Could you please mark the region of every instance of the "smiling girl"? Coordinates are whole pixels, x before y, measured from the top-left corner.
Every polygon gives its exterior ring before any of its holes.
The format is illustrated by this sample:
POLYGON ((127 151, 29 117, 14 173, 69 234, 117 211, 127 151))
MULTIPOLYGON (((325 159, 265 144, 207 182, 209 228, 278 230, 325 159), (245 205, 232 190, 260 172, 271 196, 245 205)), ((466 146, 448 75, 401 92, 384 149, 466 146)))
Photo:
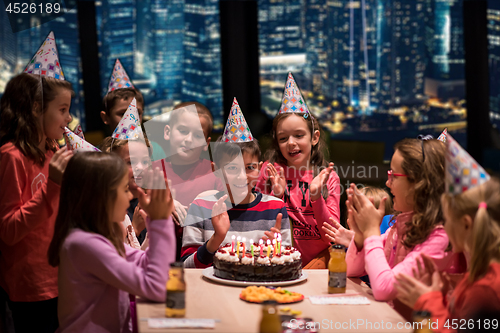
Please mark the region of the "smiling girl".
MULTIPOLYGON (((352 184, 348 192, 347 205, 350 223, 355 234, 347 252, 347 276, 356 277, 368 274, 375 299, 382 301, 394 300, 396 296, 395 276, 401 272, 411 275, 421 252, 435 259, 439 259, 439 269, 442 270, 449 267, 452 256, 444 251, 448 248, 449 241, 443 226, 443 216, 440 204, 440 197, 444 190, 445 145, 437 140, 404 139, 395 145, 395 152, 392 158, 386 184, 394 197, 395 222, 384 234, 380 235, 380 223, 384 215, 384 198, 378 209, 374 207, 373 203, 352 184)), ((404 316, 408 316, 408 308, 399 303, 394 305, 404 316)))
POLYGON ((1 284, 9 296, 9 306, 12 311, 16 332, 52 332, 58 327, 57 316, 57 269, 49 266, 46 257, 47 250, 53 233, 59 200, 60 185, 63 173, 72 153, 65 149, 57 150, 56 140, 62 138, 65 126, 71 121, 69 110, 73 93, 70 82, 23 73, 11 79, 7 85, 1 100, 0 123, 0 220, 0 250, 1 254, 0 267, 2 274, 1 284))

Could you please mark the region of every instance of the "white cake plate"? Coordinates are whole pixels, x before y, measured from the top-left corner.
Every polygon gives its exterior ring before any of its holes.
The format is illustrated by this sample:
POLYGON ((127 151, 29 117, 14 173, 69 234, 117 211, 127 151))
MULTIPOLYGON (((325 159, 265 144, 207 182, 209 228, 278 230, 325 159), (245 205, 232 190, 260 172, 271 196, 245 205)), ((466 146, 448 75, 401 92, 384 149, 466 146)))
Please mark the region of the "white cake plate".
POLYGON ((240 281, 224 279, 215 276, 213 270, 213 266, 204 269, 202 273, 204 277, 220 284, 245 287, 257 285, 260 286, 286 286, 296 284, 301 282, 307 280, 307 273, 302 269, 302 274, 298 279, 285 281, 267 282, 262 282, 240 281))

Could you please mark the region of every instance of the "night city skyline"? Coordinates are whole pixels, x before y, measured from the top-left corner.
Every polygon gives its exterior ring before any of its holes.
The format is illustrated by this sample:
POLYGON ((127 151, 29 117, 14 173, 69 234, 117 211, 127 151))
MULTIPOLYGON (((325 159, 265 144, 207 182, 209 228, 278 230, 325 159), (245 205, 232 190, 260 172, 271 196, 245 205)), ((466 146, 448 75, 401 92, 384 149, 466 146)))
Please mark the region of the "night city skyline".
MULTIPOLYGON (((335 138, 383 141, 378 132, 412 133, 421 132, 436 133, 446 126, 465 143, 466 115, 462 6, 464 0, 308 0, 258 0, 259 45, 262 111, 272 118, 278 109, 287 73, 292 72, 309 106, 335 138)), ((169 110, 179 101, 196 99, 210 107, 219 128, 223 121, 218 0, 144 0, 95 1, 99 47, 101 92, 104 96, 114 60, 119 58, 135 85, 145 95, 147 115, 153 116, 169 110)), ((62 67, 78 96, 73 100, 72 111, 84 123, 84 100, 76 7, 66 15, 37 27, 13 34, 4 12, 0 25, 0 94, 11 75, 21 72, 48 32, 54 30, 62 67)), ((500 117, 500 84, 495 73, 500 72, 500 4, 490 1, 488 12, 488 33, 490 70, 490 114, 493 124, 498 124, 500 117)))

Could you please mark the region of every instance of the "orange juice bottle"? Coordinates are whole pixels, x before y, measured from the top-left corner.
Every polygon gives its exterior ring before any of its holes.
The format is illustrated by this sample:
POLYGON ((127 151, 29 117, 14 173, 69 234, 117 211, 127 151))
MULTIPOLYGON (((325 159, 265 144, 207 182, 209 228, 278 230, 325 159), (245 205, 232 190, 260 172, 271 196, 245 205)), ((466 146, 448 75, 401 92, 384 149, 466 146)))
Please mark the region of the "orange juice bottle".
POLYGON ((165 313, 166 317, 185 317, 186 310, 185 305, 185 296, 186 286, 184 278, 183 262, 175 262, 171 263, 169 273, 169 278, 166 284, 167 293, 166 300, 166 306, 165 313))
POLYGON ((345 293, 346 289, 346 270, 345 251, 343 245, 332 245, 330 249, 330 259, 328 267, 329 273, 328 292, 329 294, 338 293, 345 293))
POLYGON ((268 300, 263 302, 263 309, 262 316, 259 329, 259 333, 281 333, 282 330, 280 317, 276 306, 277 302, 273 300, 268 300))

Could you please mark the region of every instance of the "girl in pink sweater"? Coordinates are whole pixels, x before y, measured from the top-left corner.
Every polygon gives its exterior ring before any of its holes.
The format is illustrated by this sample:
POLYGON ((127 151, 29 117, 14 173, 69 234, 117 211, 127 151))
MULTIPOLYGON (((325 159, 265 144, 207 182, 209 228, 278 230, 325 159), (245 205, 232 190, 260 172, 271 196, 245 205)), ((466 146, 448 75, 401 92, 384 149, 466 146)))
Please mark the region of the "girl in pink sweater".
MULTIPOLYGON (((445 144, 437 140, 404 139, 396 144, 386 183, 394 197, 395 222, 382 236, 379 228, 384 212, 384 205, 382 201, 378 209, 352 183, 348 193, 347 207, 352 229, 356 232, 347 252, 347 276, 356 277, 368 274, 375 299, 382 301, 394 300, 396 296, 395 277, 400 273, 411 274, 420 253, 425 253, 438 261, 440 270, 447 268, 451 260, 451 253, 446 251, 449 241, 442 224, 443 218, 439 199, 444 190, 445 144)), ((395 302, 394 307, 407 318, 410 313, 408 307, 395 302)))
MULTIPOLYGON (((160 302, 165 300, 165 286, 168 276, 169 264, 175 260, 175 237, 172 220, 170 216, 174 209, 173 200, 168 189, 164 190, 150 190, 147 195, 139 188, 139 199, 141 206, 148 214, 149 218, 146 222, 150 236, 150 245, 146 251, 134 249, 123 243, 123 235, 120 224, 126 214, 132 195, 128 189, 129 178, 128 169, 122 159, 116 155, 93 152, 77 153, 69 162, 63 176, 61 188, 61 200, 52 241, 49 248, 48 256, 50 265, 59 267, 59 295, 58 312, 60 331, 97 332, 131 332, 129 293, 160 302)), ((147 179, 152 179, 156 184, 164 179, 159 169, 148 172, 147 179)))

